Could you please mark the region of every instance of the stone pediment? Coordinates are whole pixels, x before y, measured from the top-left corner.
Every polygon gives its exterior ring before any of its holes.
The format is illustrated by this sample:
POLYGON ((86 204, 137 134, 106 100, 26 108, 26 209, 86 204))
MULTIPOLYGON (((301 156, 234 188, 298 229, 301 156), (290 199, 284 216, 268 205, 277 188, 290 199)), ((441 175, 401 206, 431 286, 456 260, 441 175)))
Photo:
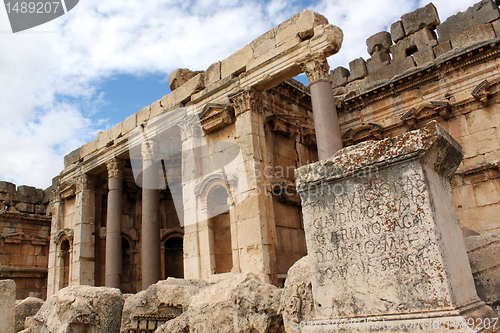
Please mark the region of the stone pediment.
POLYGON ((66 182, 66 181, 62 183, 58 190, 61 197, 61 199, 66 199, 75 195, 76 185, 72 182, 66 182))
POLYGON ((36 245, 46 245, 47 242, 49 242, 49 237, 42 236, 32 233, 31 232, 30 237, 31 244, 36 245))
POLYGON ((200 122, 203 129, 205 133, 213 132, 217 130, 235 122, 235 118, 234 109, 230 105, 226 104, 212 103, 208 103, 203 109, 199 116, 200 122))
POLYGON ((10 234, 5 234, 1 236, 5 239, 5 243, 21 243, 24 233, 12 233, 10 234))
POLYGON ((451 106, 448 101, 430 101, 432 102, 427 102, 417 107, 413 107, 405 114, 400 118, 409 128, 413 130, 417 128, 417 125, 419 121, 431 118, 438 115, 446 120, 450 118, 452 111, 451 106))

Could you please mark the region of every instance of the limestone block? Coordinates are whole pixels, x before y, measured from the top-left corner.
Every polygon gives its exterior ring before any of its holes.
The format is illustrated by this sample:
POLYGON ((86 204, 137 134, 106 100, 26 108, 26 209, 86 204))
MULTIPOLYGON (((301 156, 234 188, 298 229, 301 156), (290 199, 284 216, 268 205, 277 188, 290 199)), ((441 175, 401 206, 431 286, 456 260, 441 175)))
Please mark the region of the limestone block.
POLYGON ((28 196, 32 196, 34 197, 36 193, 36 188, 31 186, 21 185, 23 186, 18 186, 17 191, 20 194, 28 196))
POLYGON ((137 114, 135 113, 128 117, 127 117, 123 123, 122 130, 122 134, 126 134, 136 128, 137 124, 137 114))
POLYGON ((253 58, 257 58, 267 53, 272 51, 275 47, 276 46, 276 42, 275 38, 268 38, 270 39, 266 39, 263 41, 253 49, 253 58))
POLYGON ((15 205, 16 210, 20 212, 30 213, 34 213, 34 205, 30 203, 20 202, 15 205))
POLYGON ((81 148, 78 148, 76 149, 64 157, 64 166, 65 168, 79 161, 81 156, 80 151, 81 153, 81 148))
POLYGON ((498 19, 500 16, 498 7, 493 0, 484 0, 470 7, 464 12, 460 12, 450 17, 444 22, 437 26, 438 40, 441 43, 451 40, 452 37, 457 34, 472 28, 476 26, 492 22, 498 19))
POLYGON ((203 73, 203 71, 192 71, 188 69, 184 68, 177 68, 169 74, 169 85, 170 89, 172 92, 200 73, 203 73))
POLYGON ((484 234, 482 235, 468 237, 464 239, 465 245, 467 249, 470 264, 478 296, 489 305, 500 301, 500 237, 492 234, 484 234))
POLYGON ((366 40, 367 50, 367 51, 371 56, 377 51, 386 51, 388 52, 392 44, 391 34, 390 33, 386 31, 382 31, 370 37, 366 40))
POLYGON ((41 215, 45 215, 46 211, 46 206, 44 205, 37 205, 36 204, 34 213, 37 214, 41 215))
POLYGON ((41 298, 41 293, 39 298, 29 297, 25 299, 20 302, 15 307, 15 332, 21 331, 25 329, 25 321, 27 317, 34 316, 40 309, 44 302, 41 298))
POLYGON ((190 100, 191 95, 204 89, 204 74, 200 73, 195 76, 188 81, 180 87, 174 92, 175 99, 175 103, 184 103, 190 100))
POLYGON ((221 62, 219 61, 209 66, 207 70, 205 71, 204 80, 204 86, 207 87, 212 84, 220 80, 221 78, 221 62))
POLYGON ((157 321, 157 326, 160 326, 166 319, 160 320, 161 316, 171 319, 180 316, 183 311, 189 307, 190 298, 196 295, 203 289, 209 286, 207 282, 200 280, 188 280, 172 278, 168 278, 167 280, 161 281, 148 287, 147 289, 136 294, 128 297, 125 301, 123 308, 121 324, 121 332, 129 332, 129 330, 145 324, 148 316, 151 317, 150 321, 157 321), (140 316, 144 317, 144 322, 133 317, 140 316), (156 320, 152 318, 160 317, 156 320))
POLYGON ((302 33, 311 30, 317 26, 329 24, 327 18, 322 15, 310 10, 305 10, 300 13, 295 23, 298 33, 302 33))
POLYGON ((98 141, 99 140, 95 139, 94 140, 84 145, 80 148, 81 153, 81 157, 84 157, 89 155, 97 151, 98 147, 98 141))
POLYGON ((283 320, 278 313, 281 290, 272 285, 264 283, 254 273, 238 273, 223 281, 205 288, 191 299, 188 309, 180 316, 165 323, 154 332, 158 333, 195 331, 211 333, 222 332, 246 332, 267 333, 284 331, 283 320))
POLYGON ((163 96, 160 102, 162 107, 164 108, 166 112, 170 111, 170 107, 171 109, 176 103, 176 96, 177 92, 173 92, 169 94, 164 96, 163 96))
POLYGON ((121 137, 122 133, 122 130, 123 122, 120 122, 112 127, 109 131, 109 140, 115 140, 120 137, 121 137))
POLYGON ((363 318, 375 320, 388 313, 397 321, 407 320, 409 324, 442 313, 444 308, 453 312, 456 320, 468 318, 490 318, 496 314, 477 297, 457 214, 454 207, 450 181, 463 157, 461 146, 433 120, 421 130, 409 132, 394 138, 362 143, 339 151, 332 158, 296 169, 296 184, 301 197, 307 246, 311 268, 311 278, 315 306, 316 318, 363 318), (477 304, 473 311, 465 304, 477 304), (419 312, 426 315, 408 317, 419 312))
POLYGON ((351 82, 366 77, 368 74, 365 60, 361 57, 359 58, 354 60, 349 63, 350 74, 348 78, 348 82, 351 82))
POLYGON ((15 310, 16 288, 16 283, 12 280, 0 280, 0 332, 5 333, 15 333, 15 310))
POLYGON ((246 70, 247 63, 253 58, 253 52, 250 45, 246 45, 246 46, 232 54, 232 55, 225 59, 221 63, 221 77, 223 78, 232 74, 236 75, 240 74, 246 70))
POLYGON ((496 37, 500 37, 500 19, 498 19, 492 22, 492 24, 493 28, 495 32, 496 37))
POLYGON ((137 126, 146 122, 150 119, 150 111, 151 107, 149 106, 147 106, 137 112, 137 126))
POLYGON ((413 54, 412 56, 417 66, 421 66, 428 63, 433 62, 434 62, 435 59, 433 49, 429 47, 421 50, 413 54))
POLYGON ((410 13, 404 14, 401 19, 404 29, 406 36, 410 35, 425 27, 432 30, 440 24, 439 16, 437 10, 433 4, 429 2, 429 4, 410 13))
POLYGON ((164 109, 162 105, 160 100, 158 100, 151 104, 150 117, 150 119, 155 117, 159 115, 164 112, 164 109))
POLYGON ((301 329, 295 325, 301 322, 306 322, 314 319, 314 303, 311 280, 309 259, 308 256, 304 256, 292 265, 288 271, 280 303, 280 312, 283 318, 286 333, 300 333, 301 329))
POLYGON ((348 78, 350 74, 349 70, 343 67, 338 67, 331 71, 329 76, 331 81, 332 81, 332 88, 335 88, 340 86, 344 86, 348 82, 348 78))
POLYGON ((452 49, 450 41, 446 41, 446 42, 439 44, 433 47, 435 58, 437 58, 442 55, 451 50, 452 49))
POLYGON ((485 40, 492 39, 496 37, 493 27, 490 23, 487 24, 479 25, 455 35, 451 38, 451 42, 452 48, 464 47, 473 43, 480 42, 485 40))
POLYGON ((4 181, 0 181, 0 193, 14 193, 16 190, 16 185, 12 183, 4 181))
POLYGON ((370 74, 376 71, 380 70, 390 64, 391 59, 389 54, 385 51, 375 51, 372 55, 372 57, 367 60, 366 64, 367 68, 367 72, 370 74))
POLYGON ((125 298, 118 289, 113 288, 82 286, 71 286, 63 289, 48 298, 34 317, 30 321, 31 331, 39 333, 62 332, 83 332, 106 333, 120 333, 121 314, 125 298))
POLYGON ((396 43, 400 40, 404 38, 406 36, 402 23, 402 21, 398 21, 391 24, 390 30, 390 34, 394 43, 396 43))

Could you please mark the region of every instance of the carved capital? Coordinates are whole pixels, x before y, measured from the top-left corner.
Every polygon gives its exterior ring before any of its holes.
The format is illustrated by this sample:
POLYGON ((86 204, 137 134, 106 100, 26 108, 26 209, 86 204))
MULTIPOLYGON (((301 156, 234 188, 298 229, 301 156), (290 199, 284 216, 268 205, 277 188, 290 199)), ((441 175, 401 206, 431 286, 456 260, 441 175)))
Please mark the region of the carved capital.
POLYGON ((141 151, 143 160, 154 160, 158 158, 158 143, 154 140, 149 139, 143 142, 141 146, 141 151))
POLYGON ((253 89, 248 89, 244 90, 241 90, 233 94, 229 95, 230 102, 235 111, 235 115, 236 117, 245 112, 249 111, 260 112, 262 111, 261 94, 253 89))
POLYGON ((122 177, 123 171, 123 160, 121 160, 117 158, 114 158, 109 161, 106 164, 108 172, 108 178, 118 177, 122 177))
POLYGON ((310 84, 314 83, 315 81, 322 80, 330 80, 329 75, 329 67, 328 63, 324 54, 320 54, 322 55, 310 56, 306 58, 301 61, 300 65, 305 74, 306 74, 310 84))
POLYGON ((75 182, 76 188, 76 192, 81 192, 85 190, 92 191, 95 189, 95 176, 84 173, 83 173, 76 177, 75 182))

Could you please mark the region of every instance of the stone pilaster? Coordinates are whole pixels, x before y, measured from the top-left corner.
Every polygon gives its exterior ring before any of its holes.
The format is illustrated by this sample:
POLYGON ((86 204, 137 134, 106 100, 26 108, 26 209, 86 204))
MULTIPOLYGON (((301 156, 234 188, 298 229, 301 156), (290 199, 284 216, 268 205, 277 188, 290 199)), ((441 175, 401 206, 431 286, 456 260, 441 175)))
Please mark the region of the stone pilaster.
POLYGON ((106 270, 105 287, 120 288, 120 279, 122 272, 122 239, 121 235, 122 209, 122 197, 123 179, 122 175, 123 169, 123 164, 121 160, 113 158, 106 164, 108 172, 108 186, 109 190, 108 195, 106 230, 106 270))
POLYGON ((142 198, 142 233, 141 237, 142 241, 142 285, 144 290, 161 279, 161 275, 160 232, 159 210, 160 196, 160 190, 158 187, 160 183, 159 175, 158 146, 157 142, 153 140, 148 140, 142 143, 141 150, 143 161, 143 175, 142 198))
POLYGON ((325 56, 321 54, 317 56, 311 56, 303 60, 302 64, 302 68, 308 77, 311 97, 317 144, 318 152, 318 156, 320 160, 326 159, 330 157, 342 148, 342 142, 340 130, 332 89, 332 84, 328 76, 329 66, 325 56))

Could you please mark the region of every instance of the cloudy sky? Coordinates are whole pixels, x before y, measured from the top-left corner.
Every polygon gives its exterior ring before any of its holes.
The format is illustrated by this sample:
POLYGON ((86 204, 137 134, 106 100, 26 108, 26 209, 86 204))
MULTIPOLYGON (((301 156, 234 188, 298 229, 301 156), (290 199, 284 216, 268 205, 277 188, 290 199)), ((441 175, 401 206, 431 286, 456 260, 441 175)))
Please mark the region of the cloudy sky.
MULTIPOLYGON (((80 0, 79 4, 68 13, 50 22, 23 32, 13 34, 5 10, 0 7, 0 180, 46 188, 51 184, 51 179, 63 169, 63 156, 94 138, 100 130, 105 130, 170 92, 168 86, 168 73, 176 68, 183 67, 193 70, 204 70, 211 64, 225 58, 257 37, 302 10, 309 9, 319 12, 344 31, 344 40, 341 52, 329 58, 331 68, 342 66, 348 68, 348 62, 360 56, 367 59, 365 40, 373 34, 385 30, 402 15, 426 5, 429 1, 385 0, 250 1, 218 0, 80 0)), ((471 0, 434 0, 442 21, 459 11, 463 11, 477 1, 471 0)))

